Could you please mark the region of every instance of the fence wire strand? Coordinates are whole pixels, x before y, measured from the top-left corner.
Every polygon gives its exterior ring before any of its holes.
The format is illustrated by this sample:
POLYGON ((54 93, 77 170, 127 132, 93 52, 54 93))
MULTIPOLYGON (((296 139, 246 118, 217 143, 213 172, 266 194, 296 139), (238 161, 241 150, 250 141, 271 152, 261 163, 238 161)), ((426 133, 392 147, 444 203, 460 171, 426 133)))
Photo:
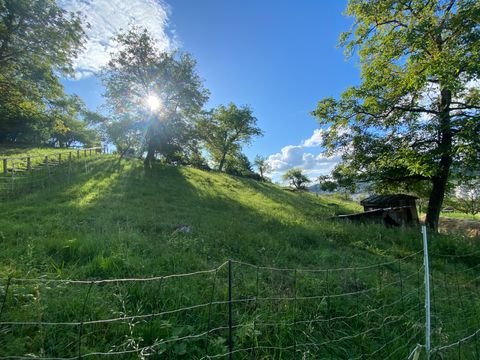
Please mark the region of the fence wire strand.
MULTIPOLYGON (((421 262, 422 250, 418 250, 403 257, 369 265, 326 268, 289 268, 262 266, 237 260, 228 260, 211 269, 160 276, 100 279, 22 278, 0 278, 0 334, 15 334, 23 331, 29 334, 63 331, 60 327, 75 328, 75 339, 51 352, 26 352, 22 355, 4 353, 0 338, 0 359, 18 359, 67 360, 135 355, 141 357, 170 351, 172 345, 202 341, 202 359, 232 358, 236 354, 259 358, 281 352, 293 352, 294 358, 301 358, 301 354, 327 354, 337 344, 351 341, 357 346, 349 355, 352 360, 371 358, 387 359, 412 358, 426 346, 421 344, 426 309, 421 305, 425 292, 420 279, 426 268, 421 262), (189 278, 193 282, 203 281, 205 296, 197 301, 189 300, 182 304, 182 294, 173 294, 171 300, 167 296, 154 307, 144 311, 124 307, 121 312, 93 312, 96 291, 117 296, 111 285, 120 293, 137 285, 167 288, 166 282, 188 284, 189 278), (47 289, 54 294, 64 291, 86 291, 80 316, 72 314, 72 321, 62 318, 41 316, 15 320, 10 314, 9 301, 20 301, 22 291, 29 294, 33 288, 38 294, 35 305, 42 308, 40 291, 47 289), (183 334, 161 336, 157 339, 135 343, 106 344, 96 347, 91 343, 95 328, 114 329, 125 326, 133 327, 173 319, 186 329, 183 334), (247 340, 232 344, 231 351, 218 350, 213 342, 232 334, 254 334, 247 340), (206 315, 206 321, 195 323, 196 311, 206 315), (377 346, 372 349, 360 344, 368 341, 377 346), (226 287, 233 284, 233 299, 226 298, 232 294, 226 287), (227 313, 240 317, 232 323, 227 313), (231 264, 236 264, 233 275, 228 270, 231 264), (272 338, 284 336, 277 345, 272 338), (389 333, 385 330, 394 325, 396 331, 389 333), (271 340, 262 334, 272 334, 271 340)), ((477 343, 480 332, 479 306, 476 302, 480 277, 480 264, 473 264, 480 251, 474 251, 464 254, 431 253, 430 281, 433 298, 432 331, 433 346, 430 353, 439 355, 457 349, 459 358, 473 340, 478 355, 477 343), (445 269, 441 275, 436 267, 441 261, 445 269)), ((22 159, 12 159, 8 175, 0 178, 0 194, 18 191, 23 186, 49 185, 51 172, 62 170, 62 164, 73 164, 69 160, 57 161, 45 159, 39 178, 25 176, 22 159)), ((88 171, 87 158, 77 159, 78 163, 88 171)))
MULTIPOLYGON (((0 321, 0 327, 9 327, 32 326, 36 328, 66 326, 79 328, 78 355, 67 357, 37 357, 44 360, 67 360, 79 358, 120 356, 131 354, 156 353, 160 347, 168 344, 186 342, 198 339, 208 341, 212 334, 234 330, 249 329, 253 323, 240 323, 230 326, 226 324, 212 327, 215 311, 214 306, 235 306, 253 304, 253 321, 254 333, 266 327, 290 328, 309 341, 296 341, 289 345, 276 346, 269 344, 256 343, 249 347, 234 348, 229 353, 209 354, 208 344, 204 359, 214 359, 239 353, 253 351, 256 356, 267 351, 294 351, 294 353, 310 348, 316 351, 322 347, 359 338, 376 331, 384 331, 385 327, 403 321, 415 313, 417 288, 405 292, 402 287, 422 271, 423 265, 413 271, 404 270, 404 276, 376 287, 372 287, 355 291, 339 291, 331 288, 337 281, 337 286, 347 281, 349 277, 336 277, 332 275, 341 271, 352 271, 354 285, 358 287, 358 271, 370 271, 377 274, 382 266, 386 267, 417 255, 418 251, 404 258, 369 266, 328 269, 303 269, 294 272, 294 289, 293 296, 260 296, 261 272, 274 271, 284 273, 285 269, 257 266, 239 261, 231 261, 238 265, 253 269, 255 273, 255 290, 253 296, 234 298, 230 301, 223 299, 215 299, 215 293, 219 292, 215 283, 220 281, 221 270, 226 270, 227 261, 212 269, 176 274, 143 278, 127 278, 84 280, 35 278, 17 278, 1 279, 9 282, 9 287, 34 286, 41 284, 46 287, 56 286, 60 289, 67 287, 88 285, 88 291, 84 304, 86 304, 92 288, 106 289, 107 285, 149 284, 162 283, 169 279, 179 281, 200 276, 214 276, 208 302, 186 306, 145 314, 134 314, 130 315, 125 312, 122 316, 100 319, 84 319, 85 306, 79 321, 48 321, 40 319, 36 321, 0 321), (163 317, 186 313, 204 308, 208 313, 207 330, 178 337, 157 340, 153 344, 133 349, 118 350, 119 344, 106 351, 81 352, 82 337, 88 336, 86 327, 118 323, 123 324, 163 317), (318 342, 312 335, 300 330, 300 326, 310 326, 323 323, 330 325, 335 323, 342 324, 356 319, 367 318, 373 316, 382 321, 378 325, 352 335, 345 335, 318 342), (356 313, 318 318, 301 318, 301 302, 327 301, 333 307, 332 302, 344 298, 356 299, 356 313), (293 321, 265 321, 258 317, 258 312, 264 302, 271 303, 278 301, 293 301, 295 305, 293 321), (296 277, 303 272, 307 274, 327 274, 327 287, 321 295, 302 296, 297 292, 298 282, 302 280, 296 277), (380 305, 365 310, 359 308, 358 298, 380 291, 399 288, 402 283, 401 296, 390 301, 383 300, 380 305), (396 308, 400 303, 411 305, 403 309, 401 315, 387 314, 386 310, 396 308)), ((385 343, 376 352, 372 352, 372 356, 388 349, 391 344, 395 344, 403 335, 388 340, 383 334, 385 343)), ((0 359, 30 359, 31 355, 18 355, 0 356, 0 359)), ((413 339, 417 334, 418 330, 413 335, 413 339)))

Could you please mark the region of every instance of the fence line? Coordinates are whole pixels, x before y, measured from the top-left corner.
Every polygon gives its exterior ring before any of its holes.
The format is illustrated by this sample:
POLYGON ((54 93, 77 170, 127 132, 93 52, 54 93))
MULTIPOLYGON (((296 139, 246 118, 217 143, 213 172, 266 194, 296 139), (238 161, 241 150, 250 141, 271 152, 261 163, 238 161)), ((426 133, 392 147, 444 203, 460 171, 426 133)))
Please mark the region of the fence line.
POLYGON ((373 265, 354 267, 345 267, 322 269, 296 268, 287 268, 275 267, 259 266, 246 262, 235 260, 230 260, 235 263, 248 266, 256 268, 263 270, 284 271, 288 271, 293 272, 293 271, 304 272, 327 272, 363 270, 369 270, 377 268, 380 266, 385 266, 392 265, 401 261, 409 259, 423 253, 423 249, 401 258, 387 262, 372 264, 373 265))
MULTIPOLYGON (((414 279, 423 268, 405 270, 402 280, 385 281, 381 286, 349 291, 343 282, 350 278, 347 273, 344 277, 335 277, 331 274, 349 271, 356 274, 353 282, 358 285, 361 270, 370 274, 376 274, 382 266, 387 267, 400 261, 409 259, 420 253, 416 252, 402 258, 370 266, 327 269, 300 269, 294 271, 294 296, 278 296, 260 293, 260 285, 264 286, 261 276, 273 272, 285 277, 293 274, 285 274, 285 269, 262 267, 233 260, 227 261, 214 268, 195 272, 143 278, 127 278, 92 280, 12 278, 0 279, 6 283, 4 297, 0 314, 0 333, 2 328, 8 333, 22 333, 21 327, 26 328, 25 332, 38 331, 45 331, 49 328, 68 327, 81 328, 75 348, 81 349, 84 338, 89 336, 89 327, 93 326, 150 322, 159 318, 167 319, 172 316, 195 318, 194 312, 208 310, 207 329, 171 338, 161 338, 146 346, 120 350, 118 345, 110 345, 109 351, 81 352, 80 356, 67 348, 63 349, 70 356, 40 356, 41 359, 61 360, 94 357, 148 353, 156 353, 169 344, 181 344, 182 342, 201 341, 218 338, 222 332, 226 331, 228 352, 224 353, 214 349, 205 352, 202 358, 209 359, 224 357, 233 358, 235 355, 275 351, 314 352, 320 348, 358 339, 396 324, 400 324, 407 319, 414 319, 418 301, 416 288, 401 292, 401 296, 391 299, 386 299, 369 309, 359 309, 357 300, 356 312, 335 315, 332 304, 324 316, 310 319, 304 309, 304 302, 313 303, 322 303, 351 298, 352 307, 358 297, 364 297, 376 291, 397 291, 401 282, 408 284, 410 279, 414 279), (96 299, 98 290, 108 291, 108 286, 132 286, 154 284, 165 286, 165 281, 182 282, 199 277, 203 280, 204 276, 212 277, 213 281, 209 301, 182 306, 144 314, 129 314, 125 312, 117 317, 90 319, 91 315, 74 321, 51 321, 41 318, 35 321, 28 321, 3 319, 8 301, 24 288, 43 286, 50 292, 62 291, 72 287, 88 285, 88 292, 84 298, 82 314, 86 313, 85 304, 96 299), (253 346, 244 347, 245 342, 240 342, 236 345, 234 341, 236 332, 248 331, 252 326, 259 332, 278 332, 285 328, 298 332, 299 338, 293 337, 290 345, 277 346, 272 344, 258 343, 253 346), (302 327, 315 327, 325 324, 329 326, 335 324, 341 325, 354 321, 363 326, 363 319, 375 319, 369 328, 357 332, 332 338, 317 338, 313 334, 307 334, 302 327), (257 308, 274 306, 279 302, 295 303, 292 308, 293 321, 286 319, 272 322, 267 318, 257 318, 257 308), (303 295, 302 282, 310 277, 327 283, 331 286, 318 295, 303 295), (244 277, 253 271, 247 270, 251 268, 256 275, 254 294, 248 294, 235 276, 239 274, 244 277), (234 318, 239 315, 237 306, 251 306, 247 304, 254 304, 253 322, 239 319, 234 324, 234 318), (227 299, 218 299, 215 295, 216 290, 214 285, 220 281, 220 274, 227 283, 227 299), (215 307, 226 307, 227 315, 226 323, 218 324, 218 312, 215 307), (409 304, 404 307, 401 314, 386 313, 402 303, 409 304), (322 278, 332 270, 328 279, 322 278), (236 293, 246 295, 239 297, 236 293), (186 316, 191 311, 192 315, 186 316)), ((372 354, 382 353, 405 337, 396 334, 393 339, 388 338, 383 346, 372 354)), ((25 359, 30 357, 16 354, 1 354, 0 359, 25 359)), ((409 338, 417 339, 419 330, 407 331, 409 338)), ((401 351, 408 350, 409 339, 401 351)), ((397 276, 392 273, 388 277, 397 276)))
MULTIPOLYGON (((175 353, 191 347, 195 359, 279 357, 281 353, 290 352, 294 358, 343 357, 334 352, 349 350, 348 358, 356 360, 369 358, 388 359, 418 358, 419 354, 446 356, 453 350, 468 357, 477 346, 480 330, 480 305, 474 297, 478 292, 476 265, 468 268, 452 266, 456 282, 435 275, 436 257, 431 254, 430 261, 419 262, 422 251, 416 251, 401 258, 370 265, 325 269, 305 269, 266 267, 235 260, 228 260, 211 269, 161 276, 87 280, 9 277, 0 279, 0 359, 24 359, 63 360, 120 356, 144 356, 175 353), (70 292, 78 299, 79 304, 56 315, 55 301, 70 292), (8 347, 13 339, 33 339, 42 346, 19 353, 8 347), (136 307, 136 302, 142 304, 144 294, 157 294, 144 312, 136 307), (122 310, 115 312, 115 303, 108 301, 113 297, 122 303, 122 310), (181 332, 175 334, 165 329, 175 325, 181 332), (458 282, 459 272, 465 276, 463 288, 458 282), (32 320, 37 308, 42 308, 42 315, 32 320), (462 305, 452 308, 452 300, 457 300, 462 305), (469 309, 464 308, 468 298, 472 303, 469 309), (199 298, 184 298, 188 292, 199 298), (425 288, 419 281, 423 272, 425 288), (431 319, 432 339, 428 336, 431 319), (49 337, 60 340, 51 344, 49 337), (77 340, 63 340, 62 335, 77 340), (452 299, 452 286, 457 295, 452 299), (135 327, 143 331, 136 335, 135 327), (129 300, 135 294, 139 299, 129 300), (186 293, 179 291, 185 286, 186 293), (131 333, 123 331, 126 326, 131 333), (426 301, 431 292, 431 301, 426 301), (48 312, 51 305, 54 313, 48 312), (427 347, 431 339, 433 346, 427 347)), ((437 256, 443 261, 449 257, 437 256)), ((423 254, 428 254, 426 245, 423 254)))
MULTIPOLYGON (((82 151, 84 155, 83 157, 87 157, 87 151, 88 155, 92 155, 92 150, 95 153, 102 153, 105 149, 101 147, 93 147, 91 148, 87 148, 71 150, 67 149, 61 151, 38 155, 14 156, 13 157, 1 156, 0 157, 2 160, 2 171, 5 175, 9 172, 14 173, 19 170, 31 170, 33 169, 31 161, 33 159, 39 159, 43 160, 43 165, 49 165, 49 161, 51 157, 55 157, 60 163, 62 159, 62 155, 68 155, 70 161, 72 158, 72 154, 76 152, 76 157, 77 159, 81 158, 82 151), (22 164, 22 166, 24 162, 19 163, 20 159, 25 161, 25 168, 19 167, 16 168, 15 165, 22 164), (13 165, 9 168, 7 167, 10 162, 13 165)), ((38 164, 42 164, 41 160, 38 164)))
MULTIPOLYGON (((80 150, 66 150, 58 152, 36 155, 13 157, 0 157, 0 198, 13 198, 38 186, 44 188, 48 186, 54 178, 57 180, 62 180, 57 174, 58 169, 63 169, 67 166, 66 180, 70 180, 73 171, 78 171, 77 165, 83 165, 86 173, 90 170, 86 159, 97 159, 97 155, 103 153, 103 148, 99 147, 94 147, 80 150), (83 164, 79 162, 83 160, 83 164)), ((62 175, 66 175, 63 171, 62 175)))

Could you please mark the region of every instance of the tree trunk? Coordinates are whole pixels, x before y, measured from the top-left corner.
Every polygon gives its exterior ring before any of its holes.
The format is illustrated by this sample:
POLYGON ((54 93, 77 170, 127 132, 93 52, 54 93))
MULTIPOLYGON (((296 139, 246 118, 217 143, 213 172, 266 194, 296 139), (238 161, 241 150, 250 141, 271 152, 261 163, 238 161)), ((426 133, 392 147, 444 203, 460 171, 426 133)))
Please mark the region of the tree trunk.
POLYGON ((437 177, 432 181, 433 187, 430 195, 429 200, 425 222, 428 227, 435 232, 439 231, 438 230, 438 226, 440 214, 448 181, 448 170, 447 175, 443 177, 437 177))
POLYGON ((220 161, 218 170, 221 172, 223 168, 225 161, 226 154, 225 152, 222 156, 221 160, 220 161))
POLYGON ((452 151, 453 135, 450 120, 450 106, 452 95, 451 91, 447 89, 441 88, 440 110, 439 119, 439 144, 438 148, 440 155, 439 169, 432 181, 432 190, 429 199, 428 207, 425 221, 428 227, 435 232, 438 231, 438 226, 441 209, 447 187, 450 169, 453 161, 452 156, 452 151))
POLYGON ((152 167, 152 162, 154 161, 155 155, 155 147, 153 139, 149 139, 147 151, 147 154, 145 158, 144 163, 145 167, 150 168, 152 167))
POLYGON ((222 171, 225 163, 227 152, 228 154, 229 148, 230 147, 226 147, 223 152, 219 165, 219 169, 217 170, 222 171))

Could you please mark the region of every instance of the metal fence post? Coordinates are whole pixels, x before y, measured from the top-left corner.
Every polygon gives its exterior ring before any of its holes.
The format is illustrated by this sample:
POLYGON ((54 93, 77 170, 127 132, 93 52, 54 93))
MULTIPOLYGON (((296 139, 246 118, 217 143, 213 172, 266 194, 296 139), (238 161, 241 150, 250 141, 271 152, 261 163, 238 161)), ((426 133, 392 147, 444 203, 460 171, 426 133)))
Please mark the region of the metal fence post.
POLYGON ((228 344, 229 354, 228 359, 231 360, 233 359, 233 325, 232 302, 232 262, 230 259, 228 262, 228 329, 229 327, 228 336, 228 344))
POLYGON ((425 287, 425 341, 426 359, 428 360, 430 357, 431 342, 430 344, 431 336, 431 325, 430 302, 430 277, 429 266, 428 247, 427 230, 426 225, 422 225, 423 244, 424 258, 425 287))

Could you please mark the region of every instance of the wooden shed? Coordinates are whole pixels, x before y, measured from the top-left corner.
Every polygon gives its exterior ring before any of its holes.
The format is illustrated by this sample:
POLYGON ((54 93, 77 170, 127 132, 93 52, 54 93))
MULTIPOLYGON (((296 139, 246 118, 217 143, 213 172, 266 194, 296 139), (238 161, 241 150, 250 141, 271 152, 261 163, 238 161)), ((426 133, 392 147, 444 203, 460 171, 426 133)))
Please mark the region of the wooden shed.
POLYGON ((360 204, 363 206, 366 213, 381 212, 383 221, 384 224, 388 226, 394 226, 417 225, 419 220, 416 208, 416 197, 414 196, 402 194, 393 194, 391 195, 373 195, 361 201, 360 204))

